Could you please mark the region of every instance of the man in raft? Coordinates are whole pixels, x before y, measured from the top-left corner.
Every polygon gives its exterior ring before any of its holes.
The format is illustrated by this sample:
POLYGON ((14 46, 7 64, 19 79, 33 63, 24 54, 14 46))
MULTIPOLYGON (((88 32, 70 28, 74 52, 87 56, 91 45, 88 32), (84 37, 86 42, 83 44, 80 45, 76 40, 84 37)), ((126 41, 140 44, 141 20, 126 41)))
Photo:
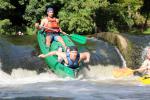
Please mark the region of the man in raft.
POLYGON ((53 17, 54 13, 54 12, 53 8, 48 8, 47 11, 47 16, 42 19, 39 27, 38 23, 35 24, 35 28, 36 27, 39 29, 43 29, 43 27, 46 33, 46 44, 47 48, 49 48, 51 44, 51 41, 54 40, 60 42, 63 46, 64 48, 68 47, 65 45, 65 43, 62 38, 63 37, 59 36, 59 33, 66 34, 66 33, 62 31, 62 30, 59 26, 59 20, 57 18, 53 17))
POLYGON ((67 48, 66 52, 62 52, 62 51, 58 49, 58 51, 53 51, 46 54, 41 54, 37 57, 44 58, 48 56, 57 55, 59 59, 60 58, 64 60, 64 65, 68 66, 73 69, 75 69, 79 67, 79 64, 83 59, 84 63, 88 63, 90 59, 90 53, 88 52, 78 53, 78 49, 74 46, 70 46, 72 47, 67 47, 67 48))

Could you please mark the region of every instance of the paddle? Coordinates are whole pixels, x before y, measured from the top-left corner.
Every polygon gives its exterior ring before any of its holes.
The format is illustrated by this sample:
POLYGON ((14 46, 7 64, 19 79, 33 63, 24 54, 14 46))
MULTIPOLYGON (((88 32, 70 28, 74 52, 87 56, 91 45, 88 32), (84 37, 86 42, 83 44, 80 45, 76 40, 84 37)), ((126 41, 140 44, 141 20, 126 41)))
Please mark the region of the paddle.
POLYGON ((42 26, 38 26, 41 28, 47 29, 55 32, 59 32, 55 29, 54 29, 42 26))
POLYGON ((133 75, 133 72, 136 71, 129 68, 125 67, 127 68, 115 68, 112 72, 113 76, 116 78, 118 78, 128 76, 133 75))
POLYGON ((88 39, 84 36, 82 36, 74 33, 67 36, 70 36, 71 39, 76 42, 81 44, 85 44, 87 40, 88 39))
MULTIPOLYGON (((67 34, 66 35, 68 36, 74 41, 81 44, 85 44, 87 40, 88 39, 84 36, 79 35, 74 33, 70 34, 71 35, 67 34)), ((51 30, 55 32, 59 32, 57 30, 50 28, 42 26, 39 27, 44 28, 51 30)))

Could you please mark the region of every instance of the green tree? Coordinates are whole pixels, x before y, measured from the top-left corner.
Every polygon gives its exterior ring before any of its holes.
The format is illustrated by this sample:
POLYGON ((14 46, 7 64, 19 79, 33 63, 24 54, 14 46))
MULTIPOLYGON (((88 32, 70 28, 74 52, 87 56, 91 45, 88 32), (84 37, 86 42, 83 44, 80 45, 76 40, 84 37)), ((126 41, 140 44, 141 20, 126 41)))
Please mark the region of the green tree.
POLYGON ((8 33, 11 24, 12 24, 10 21, 8 16, 10 15, 9 12, 10 9, 14 9, 15 7, 12 5, 11 4, 9 1, 10 0, 0 0, 0 34, 5 34, 7 30, 8 33))
POLYGON ((141 8, 141 12, 146 18, 144 24, 144 28, 146 28, 148 19, 149 19, 150 13, 150 1, 148 0, 144 0, 144 3, 142 7, 141 8))
POLYGON ((140 8, 142 5, 142 1, 136 0, 108 0, 109 2, 107 6, 105 7, 100 7, 96 14, 97 15, 96 18, 97 26, 99 27, 100 31, 112 31, 114 29, 115 29, 114 31, 119 31, 131 29, 133 25, 139 23, 136 21, 139 21, 141 17, 137 16, 140 13, 138 13, 140 8))
POLYGON ((12 23, 12 25, 16 25, 21 26, 22 24, 26 24, 26 22, 23 17, 23 16, 25 12, 26 6, 28 5, 28 1, 30 0, 2 0, 0 1, 1 3, 0 9, 1 15, 1 19, 6 19, 4 18, 9 19, 10 19, 10 20, 12 23))
MULTIPOLYGON (((144 19, 139 12, 139 10, 143 4, 143 0, 0 0, 0 14, 1 12, 0 19, 2 23, 4 19, 8 26, 12 25, 12 28, 14 28, 14 31, 20 29, 24 28, 24 30, 28 29, 29 30, 30 29, 26 27, 31 27, 34 23, 42 18, 46 13, 46 9, 49 7, 53 7, 55 12, 55 16, 60 18, 60 25, 63 29, 64 30, 70 32, 74 32, 86 34, 93 33, 100 31, 121 31, 125 29, 125 30, 129 28, 130 29, 134 26, 145 22, 142 20, 144 19), (7 21, 5 19, 10 20, 8 21, 7 21)), ((146 17, 145 23, 147 23, 147 19, 149 18, 149 4, 148 0, 144 0, 144 4, 141 11, 146 17)))
POLYGON ((9 19, 3 19, 5 20, 0 20, 0 34, 7 34, 11 32, 11 23, 9 19))
POLYGON ((69 31, 70 32, 75 31, 73 32, 82 33, 90 33, 94 30, 95 24, 95 23, 93 19, 95 14, 95 10, 102 4, 99 2, 103 2, 102 3, 106 0, 62 0, 62 3, 64 3, 64 7, 60 10, 59 15, 58 15, 60 19, 60 24, 64 29, 69 31))

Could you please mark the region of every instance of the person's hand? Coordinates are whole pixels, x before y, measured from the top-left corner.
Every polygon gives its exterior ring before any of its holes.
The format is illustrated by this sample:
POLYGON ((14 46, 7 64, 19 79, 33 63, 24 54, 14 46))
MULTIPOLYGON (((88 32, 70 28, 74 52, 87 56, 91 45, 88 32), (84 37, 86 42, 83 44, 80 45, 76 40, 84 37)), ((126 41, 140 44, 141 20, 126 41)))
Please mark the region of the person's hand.
POLYGON ((85 52, 84 55, 85 56, 84 63, 89 63, 90 59, 90 53, 89 52, 85 52))
POLYGON ((43 54, 41 54, 37 57, 41 58, 45 58, 45 55, 43 54))
POLYGON ((37 29, 39 27, 39 23, 35 23, 34 27, 35 26, 37 29))
POLYGON ((59 30, 55 29, 55 32, 59 32, 59 30))
POLYGON ((65 32, 61 32, 66 35, 68 34, 65 32))
POLYGON ((85 62, 83 63, 89 63, 89 60, 87 59, 83 61, 85 62))
POLYGON ((67 35, 67 33, 61 30, 60 31, 61 33, 65 35, 67 35))

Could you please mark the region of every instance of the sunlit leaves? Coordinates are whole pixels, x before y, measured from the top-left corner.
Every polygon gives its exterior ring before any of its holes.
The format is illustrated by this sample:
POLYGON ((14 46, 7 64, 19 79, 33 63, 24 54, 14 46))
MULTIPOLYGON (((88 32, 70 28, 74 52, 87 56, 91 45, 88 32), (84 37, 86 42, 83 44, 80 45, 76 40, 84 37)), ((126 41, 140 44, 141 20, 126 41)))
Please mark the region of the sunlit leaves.
POLYGON ((95 11, 101 4, 100 5, 100 0, 71 0, 69 1, 64 4, 64 8, 59 12, 60 24, 62 27, 70 32, 73 31, 81 33, 88 33, 92 32, 95 26, 95 24, 92 17, 93 15, 94 13, 95 15, 95 11))
POLYGON ((16 8, 14 6, 10 4, 10 0, 0 0, 0 9, 5 9, 5 10, 9 8, 9 9, 12 8, 16 8))

